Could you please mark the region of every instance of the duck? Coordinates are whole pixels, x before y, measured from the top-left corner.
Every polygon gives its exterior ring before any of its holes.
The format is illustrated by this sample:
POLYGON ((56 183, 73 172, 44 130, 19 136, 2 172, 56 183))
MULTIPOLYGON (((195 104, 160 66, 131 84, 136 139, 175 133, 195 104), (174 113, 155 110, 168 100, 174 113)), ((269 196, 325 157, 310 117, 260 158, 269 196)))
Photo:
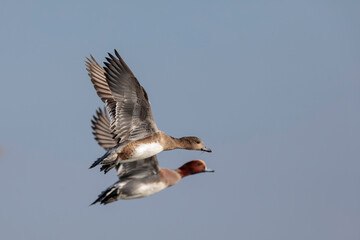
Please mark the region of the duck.
MULTIPOLYGON (((114 202, 118 200, 127 200, 147 197, 176 184, 183 178, 190 175, 207 172, 214 172, 214 170, 208 169, 204 161, 200 160, 193 160, 186 163, 177 169, 160 168, 157 157, 156 155, 145 159, 119 164, 116 167, 116 172, 119 180, 102 192, 94 202, 89 205, 93 205, 97 203, 106 204, 114 202)), ((106 108, 103 112, 100 108, 94 117, 93 124, 93 133, 99 145, 106 149, 111 148, 111 146, 116 144, 116 142, 112 137, 112 135, 109 130, 103 130, 105 129, 109 129, 110 121, 106 114, 106 108)))
POLYGON ((176 149, 197 150, 211 153, 211 149, 206 147, 200 138, 192 136, 177 138, 168 135, 158 129, 154 120, 148 95, 128 66, 115 49, 115 56, 109 53, 109 57, 106 58, 105 67, 101 67, 91 54, 85 62, 89 76, 99 97, 105 104, 106 109, 109 115, 110 127, 110 132, 106 129, 98 129, 98 134, 111 134, 113 140, 110 145, 105 142, 106 150, 105 154, 96 160, 90 167, 91 168, 101 164, 100 170, 106 173, 120 163, 130 162, 149 158, 161 152, 176 149), (112 144, 115 140, 115 145, 112 144))

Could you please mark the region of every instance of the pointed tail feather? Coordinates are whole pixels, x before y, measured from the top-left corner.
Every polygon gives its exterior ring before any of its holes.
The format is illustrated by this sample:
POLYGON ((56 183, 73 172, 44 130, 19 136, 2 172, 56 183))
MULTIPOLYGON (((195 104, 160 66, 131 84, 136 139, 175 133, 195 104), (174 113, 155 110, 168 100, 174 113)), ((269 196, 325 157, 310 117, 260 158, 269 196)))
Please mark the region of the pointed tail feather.
POLYGON ((117 166, 119 166, 122 164, 120 163, 116 165, 113 163, 109 163, 111 164, 103 164, 100 169, 100 171, 103 171, 104 173, 105 174, 113 168, 117 166))
POLYGON ((99 164, 110 155, 110 152, 109 151, 107 152, 101 157, 96 160, 89 168, 89 169, 93 168, 99 164))
POLYGON ((115 186, 117 185, 115 184, 113 185, 101 193, 96 200, 92 203, 89 205, 91 206, 99 202, 101 203, 99 204, 104 204, 104 205, 112 202, 117 200, 117 197, 119 194, 117 190, 119 189, 115 186))
POLYGON ((116 151, 116 149, 112 149, 108 151, 104 154, 104 155, 96 160, 89 168, 92 168, 98 165, 98 164, 107 165, 107 168, 105 168, 109 170, 114 167, 115 167, 118 157, 118 155, 116 151))

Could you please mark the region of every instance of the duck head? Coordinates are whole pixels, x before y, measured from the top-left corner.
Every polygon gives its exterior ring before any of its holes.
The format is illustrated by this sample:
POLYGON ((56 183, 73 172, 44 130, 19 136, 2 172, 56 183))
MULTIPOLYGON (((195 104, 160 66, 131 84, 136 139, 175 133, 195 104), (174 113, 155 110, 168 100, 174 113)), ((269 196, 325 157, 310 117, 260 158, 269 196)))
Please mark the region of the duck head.
POLYGON ((192 137, 184 137, 180 138, 181 141, 185 147, 185 149, 192 150, 198 150, 207 152, 211 152, 213 151, 209 148, 205 147, 203 142, 200 138, 190 136, 192 137))
POLYGON ((195 160, 188 162, 182 166, 178 169, 179 174, 183 177, 194 174, 205 172, 214 172, 214 170, 208 169, 206 166, 205 162, 201 160, 195 160))

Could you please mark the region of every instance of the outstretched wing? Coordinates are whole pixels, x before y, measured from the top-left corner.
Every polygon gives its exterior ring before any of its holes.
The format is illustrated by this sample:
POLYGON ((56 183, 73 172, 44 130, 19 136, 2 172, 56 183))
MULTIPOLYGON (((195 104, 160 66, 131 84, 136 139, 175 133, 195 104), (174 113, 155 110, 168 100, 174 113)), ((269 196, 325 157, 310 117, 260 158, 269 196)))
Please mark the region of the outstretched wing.
POLYGON ((148 96, 145 90, 140 84, 130 69, 120 56, 115 49, 115 57, 109 53, 110 58, 106 58, 108 62, 105 62, 106 67, 104 67, 106 80, 107 82, 113 98, 116 102, 115 114, 115 121, 111 123, 111 130, 116 139, 121 139, 120 142, 127 140, 135 140, 147 137, 152 135, 159 130, 158 129, 154 121, 148 96))
POLYGON ((159 170, 159 166, 156 154, 155 156, 150 157, 142 160, 132 161, 134 162, 123 163, 116 167, 117 171, 117 174, 120 179, 125 178, 143 178, 151 175, 155 175, 158 174, 159 170))
POLYGON ((113 137, 110 130, 110 121, 106 113, 105 107, 103 112, 100 107, 96 112, 96 115, 94 115, 92 120, 91 120, 93 132, 92 132, 98 144, 106 150, 108 150, 116 146, 117 142, 113 137))
MULTIPOLYGON (((94 56, 90 55, 90 59, 86 57, 87 61, 85 61, 88 73, 90 77, 96 91, 98 95, 105 104, 108 112, 110 116, 110 126, 108 127, 115 125, 115 120, 116 112, 115 114, 116 107, 116 103, 112 95, 105 77, 105 71, 96 61, 93 57, 94 56)), ((118 141, 121 139, 117 139, 118 141)))
POLYGON ((96 61, 93 57, 94 56, 90 55, 90 59, 86 57, 87 61, 85 61, 85 62, 87 69, 89 77, 90 77, 96 91, 98 95, 104 103, 105 102, 113 99, 111 92, 107 83, 105 75, 105 71, 96 61))

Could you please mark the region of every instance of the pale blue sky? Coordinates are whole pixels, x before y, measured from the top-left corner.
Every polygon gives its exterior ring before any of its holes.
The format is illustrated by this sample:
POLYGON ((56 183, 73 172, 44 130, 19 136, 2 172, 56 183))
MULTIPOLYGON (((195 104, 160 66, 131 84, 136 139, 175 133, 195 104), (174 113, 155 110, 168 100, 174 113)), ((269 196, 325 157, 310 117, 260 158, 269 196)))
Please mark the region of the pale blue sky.
POLYGON ((0 215, 0 239, 185 239, 250 239, 255 240, 360 239, 360 44, 360 1, 354 1, 75 1, 2 1, 0 5, 0 64, 1 68, 0 107, 0 215), (100 63, 114 48, 118 50, 149 94, 155 119, 160 129, 176 137, 195 135, 201 137, 213 153, 176 150, 159 154, 160 166, 176 168, 193 159, 202 159, 217 172, 213 174, 200 174, 186 178, 177 185, 148 198, 87 207, 101 191, 117 180, 114 172, 104 175, 96 169, 88 169, 89 165, 104 152, 93 139, 90 127, 91 116, 102 103, 96 94, 85 70, 84 59, 91 53, 100 63))

